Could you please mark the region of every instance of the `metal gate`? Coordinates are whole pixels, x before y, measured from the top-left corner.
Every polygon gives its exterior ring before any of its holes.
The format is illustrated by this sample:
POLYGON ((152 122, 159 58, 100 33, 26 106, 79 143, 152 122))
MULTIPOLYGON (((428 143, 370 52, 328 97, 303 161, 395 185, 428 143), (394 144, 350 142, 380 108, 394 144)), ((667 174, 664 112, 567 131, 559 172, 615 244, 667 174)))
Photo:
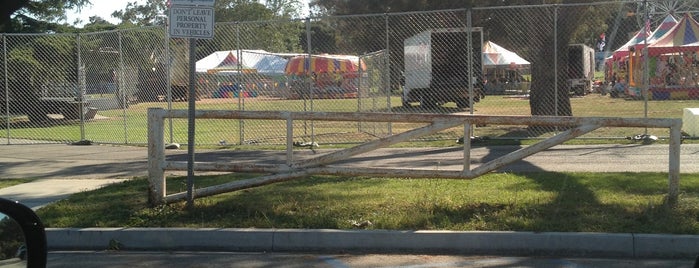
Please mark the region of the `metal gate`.
POLYGON ((260 177, 197 189, 169 195, 165 192, 166 186, 165 170, 189 170, 190 164, 186 161, 166 161, 165 156, 164 127, 165 118, 188 118, 188 110, 165 110, 161 108, 149 108, 148 113, 148 145, 149 201, 153 204, 169 203, 197 197, 203 197, 295 179, 315 174, 357 176, 472 179, 529 156, 599 128, 604 127, 626 127, 669 128, 670 132, 668 176, 669 180, 668 201, 675 202, 679 193, 680 150, 682 119, 648 118, 618 118, 594 117, 586 118, 574 117, 540 116, 535 117, 521 116, 441 115, 435 114, 347 113, 260 111, 199 110, 194 113, 196 118, 216 119, 265 120, 282 120, 286 122, 286 158, 284 164, 199 162, 191 164, 193 170, 200 171, 248 172, 268 174, 260 177), (463 166, 460 170, 426 169, 407 168, 386 170, 381 168, 361 167, 344 167, 332 165, 356 155, 435 133, 448 128, 463 126, 464 137, 470 137, 472 132, 472 126, 484 124, 556 126, 566 130, 552 137, 492 160, 474 168, 470 166, 471 139, 465 138, 463 148, 463 166), (295 159, 293 138, 295 120, 355 122, 360 120, 374 122, 402 122, 423 123, 424 125, 408 131, 371 141, 345 149, 304 159, 295 159))

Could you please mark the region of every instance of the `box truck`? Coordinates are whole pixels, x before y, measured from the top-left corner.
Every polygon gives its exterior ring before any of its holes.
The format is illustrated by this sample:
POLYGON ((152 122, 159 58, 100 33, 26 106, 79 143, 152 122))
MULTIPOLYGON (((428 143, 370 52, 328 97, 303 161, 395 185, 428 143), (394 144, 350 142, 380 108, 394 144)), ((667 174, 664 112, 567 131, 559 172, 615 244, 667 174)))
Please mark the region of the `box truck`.
POLYGON ((568 47, 568 82, 569 92, 572 94, 582 96, 588 93, 592 92, 593 81, 595 72, 595 53, 594 49, 583 44, 570 44, 568 47))
POLYGON ((441 29, 433 29, 421 32, 404 40, 404 81, 402 99, 403 106, 410 107, 412 103, 418 102, 422 108, 433 108, 452 101, 460 108, 467 108, 484 97, 483 84, 482 48, 483 40, 482 28, 470 28, 472 31, 467 32, 466 28, 445 28, 441 29), (470 46, 472 54, 468 52, 470 46))

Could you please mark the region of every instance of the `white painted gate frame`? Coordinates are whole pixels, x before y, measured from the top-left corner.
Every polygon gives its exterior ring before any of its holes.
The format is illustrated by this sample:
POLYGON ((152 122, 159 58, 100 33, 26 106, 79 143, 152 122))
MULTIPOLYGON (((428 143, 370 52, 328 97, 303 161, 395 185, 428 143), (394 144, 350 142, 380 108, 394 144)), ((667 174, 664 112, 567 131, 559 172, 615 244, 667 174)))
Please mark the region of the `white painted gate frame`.
MULTIPOLYGON (((602 127, 670 128, 669 142, 668 199, 669 203, 676 203, 679 191, 680 153, 682 120, 673 118, 631 118, 597 117, 531 116, 503 116, 436 114, 418 114, 319 112, 250 111, 210 110, 196 110, 194 118, 209 119, 234 119, 285 120, 287 124, 286 147, 286 164, 246 164, 211 162, 195 162, 193 166, 195 171, 216 171, 262 173, 272 173, 265 176, 196 189, 192 192, 194 197, 203 197, 290 180, 316 174, 354 176, 472 179, 524 158, 552 147, 602 127), (471 169, 470 164, 470 139, 465 138, 463 146, 463 167, 462 171, 444 170, 396 169, 331 167, 327 165, 349 158, 353 156, 462 125, 464 130, 465 137, 470 137, 471 127, 475 124, 558 126, 570 129, 532 145, 520 149, 471 169), (295 161, 293 153, 293 120, 338 121, 390 122, 428 123, 429 125, 309 159, 295 161)), ((176 202, 187 199, 186 192, 166 194, 165 170, 187 170, 187 161, 166 161, 165 156, 164 127, 165 118, 188 118, 188 110, 167 110, 160 108, 148 108, 148 158, 149 202, 154 205, 176 202)))

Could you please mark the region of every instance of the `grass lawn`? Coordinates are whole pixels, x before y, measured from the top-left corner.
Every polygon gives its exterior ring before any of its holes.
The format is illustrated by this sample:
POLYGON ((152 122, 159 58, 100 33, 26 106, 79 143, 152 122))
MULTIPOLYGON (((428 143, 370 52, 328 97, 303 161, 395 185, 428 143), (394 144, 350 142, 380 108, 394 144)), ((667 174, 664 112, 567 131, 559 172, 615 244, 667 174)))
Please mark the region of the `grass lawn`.
POLYGON ((24 183, 31 181, 30 179, 0 179, 0 189, 24 183))
MULTIPOLYGON (((193 209, 186 209, 184 202, 150 208, 146 203, 147 183, 146 179, 135 179, 93 191, 75 194, 67 199, 42 208, 38 212, 47 227, 189 227, 236 228, 314 228, 353 229, 355 223, 372 222, 365 229, 422 230, 547 231, 578 232, 699 234, 699 174, 682 174, 679 202, 674 208, 663 203, 667 189, 667 173, 492 173, 473 180, 373 178, 317 176, 198 199, 193 209)), ((198 176, 195 183, 198 188, 250 177, 241 173, 215 176, 198 176)), ((168 178, 168 193, 184 191, 186 178, 168 178)))
MULTIPOLYGON (((221 140, 230 145, 251 143, 258 144, 285 144, 286 124, 283 120, 240 120, 198 119, 196 129, 196 145, 218 145, 221 140)), ((167 108, 167 104, 162 102, 132 104, 127 110, 107 110, 98 112, 99 119, 87 121, 84 127, 85 139, 97 142, 112 143, 146 144, 147 131, 146 116, 147 109, 151 107, 167 108)), ((251 98, 242 103, 237 99, 205 99, 197 103, 196 109, 207 110, 279 110, 298 111, 311 110, 333 112, 355 112, 358 108, 358 99, 332 99, 308 101, 296 100, 251 98)), ((323 145, 361 142, 388 135, 388 123, 329 122, 325 121, 307 122, 309 121, 295 121, 294 130, 296 140, 304 139, 308 141, 312 132, 315 136, 315 141, 323 145)), ((591 94, 581 98, 570 98, 574 116, 583 117, 644 117, 647 111, 643 101, 614 98, 597 94, 591 94)), ((81 129, 77 122, 63 122, 59 124, 13 124, 9 135, 14 138, 63 141, 76 141, 81 139, 81 129)), ((473 114, 484 115, 513 115, 526 116, 530 115, 529 99, 508 95, 490 95, 477 104, 473 114)), ((526 126, 490 125, 476 127, 473 135, 485 137, 509 139, 548 137, 555 133, 534 134, 527 132, 526 126)), ((682 118, 683 108, 692 107, 699 107, 699 101, 695 100, 648 101, 647 115, 653 118, 682 118)), ((380 102, 376 107, 385 107, 371 110, 378 112, 411 113, 469 113, 468 111, 458 110, 452 102, 439 110, 424 110, 419 107, 405 108, 401 106, 400 97, 391 97, 391 110, 385 108, 388 101, 383 97, 374 99, 362 99, 362 107, 370 106, 374 101, 380 102)), ((617 140, 643 133, 647 130, 635 128, 602 128, 582 136, 586 138, 609 138, 617 140)), ((185 143, 187 139, 187 119, 173 119, 173 142, 185 143)), ((424 138, 428 140, 455 140, 463 135, 463 129, 459 127, 446 130, 424 138)), ((411 123, 395 123, 390 126, 393 133, 400 133, 422 125, 411 123)), ((667 129, 651 129, 648 133, 661 137, 669 136, 667 129)), ((187 102, 175 102, 172 109, 187 109, 187 102)), ((169 142, 169 124, 166 122, 166 137, 169 142)), ((0 137, 4 137, 8 134, 3 131, 0 137)))

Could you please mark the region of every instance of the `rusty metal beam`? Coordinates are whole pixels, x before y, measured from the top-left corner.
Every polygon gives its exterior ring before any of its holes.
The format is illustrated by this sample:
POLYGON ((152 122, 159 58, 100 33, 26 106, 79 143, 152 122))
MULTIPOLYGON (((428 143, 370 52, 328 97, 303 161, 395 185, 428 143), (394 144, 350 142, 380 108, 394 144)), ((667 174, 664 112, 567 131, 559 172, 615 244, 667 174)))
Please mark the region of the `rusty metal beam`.
MULTIPOLYGON (((250 163, 239 163, 209 162, 195 162, 194 165, 196 171, 225 171, 238 172, 261 173, 274 173, 291 172, 295 170, 286 165, 282 165, 250 163)), ((188 167, 186 161, 168 161, 165 166, 165 170, 173 170, 186 171, 188 167)))
MULTIPOLYGON (((285 120, 287 125, 287 151, 285 164, 227 163, 211 163, 195 162, 194 169, 201 171, 218 171, 264 173, 273 173, 261 177, 198 189, 194 192, 195 196, 206 196, 285 181, 314 174, 393 177, 402 178, 448 178, 469 179, 477 177, 529 156, 590 132, 601 127, 631 127, 670 128, 669 164, 668 177, 669 183, 668 198, 671 203, 676 202, 679 191, 681 119, 657 118, 571 117, 549 116, 505 116, 421 114, 361 113, 299 112, 277 111, 218 111, 200 110, 195 113, 197 118, 278 120, 285 120), (464 158, 462 170, 408 169, 394 169, 351 167, 332 167, 327 165, 367 152, 460 125, 464 124, 464 158), (308 159, 297 161, 293 159, 293 120, 343 121, 428 123, 428 125, 405 132, 365 143, 357 146, 308 159), (555 136, 490 161, 470 170, 470 127, 475 124, 524 125, 555 126, 572 128, 555 136)), ((186 192, 166 196, 164 170, 186 170, 187 162, 165 161, 163 141, 163 117, 187 118, 188 110, 164 110, 160 108, 152 108, 148 110, 149 142, 149 200, 156 204, 173 202, 186 199, 186 192)))
POLYGON ((461 124, 460 122, 451 123, 439 121, 441 122, 435 122, 427 126, 415 129, 387 137, 372 141, 353 147, 310 159, 298 162, 292 166, 296 168, 300 168, 315 167, 347 159, 352 156, 378 149, 423 136, 432 134, 461 124))
POLYGON ((598 125, 592 124, 588 124, 562 132, 552 137, 527 147, 520 149, 488 162, 472 170, 471 176, 479 176, 495 170, 506 165, 525 158, 536 153, 547 149, 579 136, 583 135, 600 127, 598 125))
MULTIPOLYGON (((676 123, 672 121, 682 119, 657 118, 633 118, 611 117, 579 117, 557 116, 502 116, 480 115, 440 114, 402 113, 404 114, 353 112, 299 112, 277 111, 239 111, 217 110, 197 110, 195 115, 199 118, 207 119, 231 119, 294 120, 341 121, 389 122, 431 123, 438 121, 458 121, 462 123, 481 124, 559 126, 575 127, 586 124, 597 124, 601 127, 639 127, 670 128, 676 123)), ((187 118, 187 110, 172 110, 163 113, 166 117, 171 116, 175 118, 187 118)))
MULTIPOLYGON (((250 179, 243 180, 212 186, 195 189, 193 192, 194 198, 203 197, 240 190, 262 186, 274 183, 287 181, 308 176, 312 173, 305 171, 304 171, 290 173, 276 174, 250 179)), ((186 200, 187 196, 186 192, 177 193, 165 196, 165 202, 169 203, 186 200)))

